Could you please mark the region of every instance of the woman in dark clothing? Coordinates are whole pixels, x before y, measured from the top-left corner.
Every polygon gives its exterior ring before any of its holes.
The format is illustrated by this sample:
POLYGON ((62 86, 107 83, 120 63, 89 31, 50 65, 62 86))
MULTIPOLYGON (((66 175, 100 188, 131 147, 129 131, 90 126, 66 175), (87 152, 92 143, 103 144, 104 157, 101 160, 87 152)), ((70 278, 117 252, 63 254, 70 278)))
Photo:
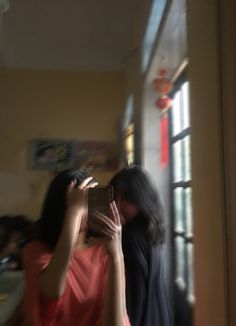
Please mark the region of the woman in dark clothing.
POLYGON ((164 226, 162 208, 158 193, 147 174, 142 168, 136 166, 132 166, 122 170, 114 176, 110 183, 114 186, 116 203, 123 221, 122 243, 124 256, 126 277, 126 291, 127 307, 128 313, 132 326, 170 326, 170 320, 169 305, 164 286, 163 254, 164 230, 164 226))

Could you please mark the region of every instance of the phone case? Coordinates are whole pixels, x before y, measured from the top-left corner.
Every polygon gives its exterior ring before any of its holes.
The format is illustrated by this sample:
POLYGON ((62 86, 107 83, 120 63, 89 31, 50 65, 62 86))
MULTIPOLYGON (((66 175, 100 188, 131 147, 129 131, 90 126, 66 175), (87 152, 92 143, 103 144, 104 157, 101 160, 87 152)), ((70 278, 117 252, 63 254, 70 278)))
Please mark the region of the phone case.
POLYGON ((98 211, 107 216, 111 215, 110 214, 110 210, 109 206, 112 201, 114 200, 113 187, 109 185, 107 186, 103 186, 92 188, 89 189, 88 194, 88 207, 89 215, 91 215, 94 211, 98 211))

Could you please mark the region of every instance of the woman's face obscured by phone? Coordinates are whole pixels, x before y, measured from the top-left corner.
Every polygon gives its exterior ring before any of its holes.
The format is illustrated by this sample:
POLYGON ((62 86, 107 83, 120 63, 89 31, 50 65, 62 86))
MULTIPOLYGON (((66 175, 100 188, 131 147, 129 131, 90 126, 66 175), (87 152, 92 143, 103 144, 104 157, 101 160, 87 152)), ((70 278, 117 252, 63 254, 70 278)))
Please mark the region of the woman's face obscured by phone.
POLYGON ((123 196, 118 194, 115 199, 115 200, 120 216, 122 226, 131 221, 138 215, 138 210, 137 206, 133 203, 121 197, 123 196))

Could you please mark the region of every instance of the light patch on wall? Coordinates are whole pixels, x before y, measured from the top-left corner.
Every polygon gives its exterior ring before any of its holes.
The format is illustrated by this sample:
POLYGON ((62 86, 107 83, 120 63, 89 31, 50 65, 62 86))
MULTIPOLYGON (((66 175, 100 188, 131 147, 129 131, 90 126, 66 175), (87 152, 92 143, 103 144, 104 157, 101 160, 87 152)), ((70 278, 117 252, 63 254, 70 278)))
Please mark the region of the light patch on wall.
POLYGON ((48 173, 35 174, 30 172, 20 173, 22 174, 7 173, 3 171, 0 171, 0 215, 8 214, 25 214, 29 215, 34 218, 38 216, 39 211, 38 210, 37 203, 42 201, 47 186, 48 180, 48 173), (35 213, 33 208, 35 205, 37 209, 35 213))
POLYGON ((1 212, 4 213, 8 214, 10 212, 4 212, 5 210, 9 208, 9 203, 12 202, 12 204, 17 205, 23 201, 27 201, 30 196, 30 185, 28 181, 25 177, 24 175, 20 175, 10 174, 2 172, 0 172, 0 200, 1 212))

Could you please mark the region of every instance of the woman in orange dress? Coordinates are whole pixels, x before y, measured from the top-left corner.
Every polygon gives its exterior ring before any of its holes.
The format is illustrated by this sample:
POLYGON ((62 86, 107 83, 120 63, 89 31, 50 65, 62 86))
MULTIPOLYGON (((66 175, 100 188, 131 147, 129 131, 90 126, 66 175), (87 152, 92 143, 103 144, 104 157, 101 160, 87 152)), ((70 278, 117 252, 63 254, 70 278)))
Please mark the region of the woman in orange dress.
POLYGON ((123 256, 121 242, 121 229, 120 218, 115 203, 111 203, 111 219, 96 211, 89 223, 89 229, 99 234, 99 240, 88 241, 87 234, 87 189, 97 185, 93 178, 87 176, 84 172, 80 171, 65 171, 56 176, 49 188, 44 204, 40 221, 40 227, 39 240, 31 243, 26 246, 24 253, 25 284, 25 291, 22 310, 24 318, 23 325, 30 326, 75 326, 130 326, 125 307, 125 289, 123 256))

